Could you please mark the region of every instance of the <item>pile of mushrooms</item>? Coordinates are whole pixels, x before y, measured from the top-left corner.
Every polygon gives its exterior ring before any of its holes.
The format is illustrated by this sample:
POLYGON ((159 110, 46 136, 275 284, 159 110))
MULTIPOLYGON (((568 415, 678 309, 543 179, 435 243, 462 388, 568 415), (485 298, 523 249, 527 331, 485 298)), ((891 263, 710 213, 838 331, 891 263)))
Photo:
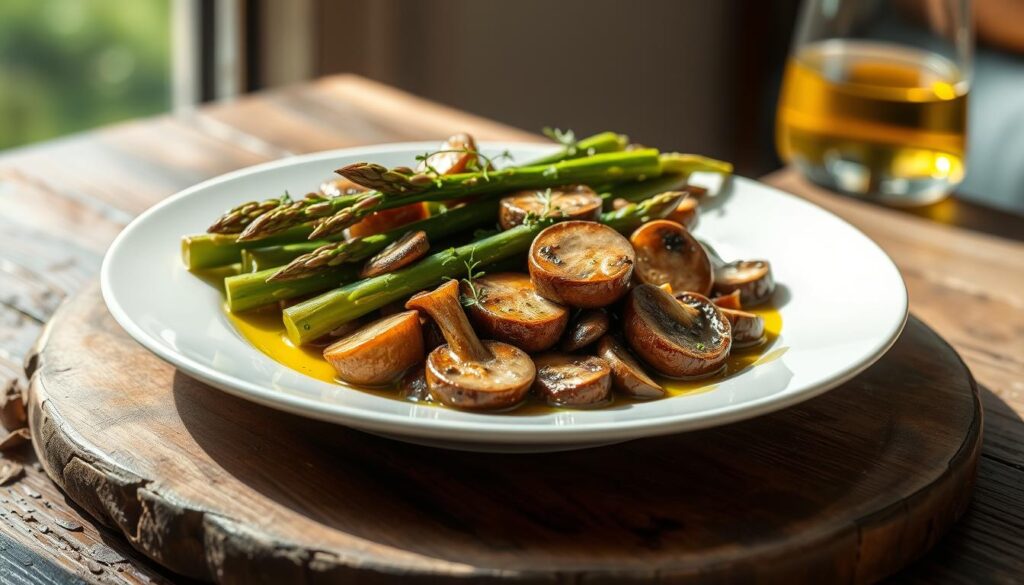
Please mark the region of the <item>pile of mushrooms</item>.
MULTIPOLYGON (((775 287, 767 260, 714 263, 702 245, 680 221, 691 221, 696 207, 691 203, 677 213, 679 221, 659 220, 647 222, 627 237, 596 221, 603 202, 588 186, 570 185, 563 188, 511 194, 501 201, 499 223, 505 230, 555 210, 562 219, 543 230, 534 240, 527 256, 528 273, 506 272, 482 275, 470 281, 451 281, 411 297, 400 312, 392 313, 347 334, 323 351, 343 382, 368 386, 399 385, 403 396, 470 410, 502 410, 517 406, 531 393, 553 406, 584 408, 608 404, 614 392, 636 399, 652 399, 667 395, 658 377, 693 379, 721 373, 732 349, 762 343, 765 325, 761 316, 742 309, 769 300, 775 287), (430 342, 436 329, 445 342, 430 342)), ((376 274, 424 253, 423 237, 413 233, 369 263, 376 274)))

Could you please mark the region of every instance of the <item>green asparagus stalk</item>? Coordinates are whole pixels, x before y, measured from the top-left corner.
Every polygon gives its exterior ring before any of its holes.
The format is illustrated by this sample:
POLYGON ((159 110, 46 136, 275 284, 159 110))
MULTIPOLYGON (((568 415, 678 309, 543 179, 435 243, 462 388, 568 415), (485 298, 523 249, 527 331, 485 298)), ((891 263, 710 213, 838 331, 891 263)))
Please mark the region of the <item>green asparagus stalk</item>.
POLYGON ((699 155, 678 153, 662 153, 661 158, 663 172, 669 174, 681 174, 686 175, 696 172, 710 172, 731 175, 733 171, 733 164, 699 155))
POLYGON ((252 273, 241 274, 225 278, 224 283, 228 308, 230 312, 237 313, 273 303, 327 290, 357 280, 360 269, 359 265, 352 264, 341 267, 337 270, 297 280, 278 282, 267 282, 268 278, 273 275, 277 268, 272 268, 252 273))
POLYGON ((241 273, 252 273, 274 268, 279 269, 295 259, 311 252, 327 244, 324 240, 316 240, 297 243, 243 249, 241 253, 241 273))
POLYGON ((282 197, 268 199, 261 202, 257 201, 246 202, 230 210, 207 229, 207 233, 228 234, 237 234, 242 232, 246 226, 262 214, 292 202, 289 196, 286 192, 282 197))
MULTIPOLYGON (((484 266, 525 252, 538 233, 555 220, 549 218, 515 227, 500 233, 460 247, 447 249, 427 257, 412 266, 387 274, 349 284, 285 309, 283 319, 290 339, 297 344, 303 344, 318 338, 342 324, 419 291, 436 285, 445 279, 463 277, 471 263, 478 262, 484 266)), ((677 192, 669 192, 603 215, 601 220, 619 231, 631 231, 646 221, 666 215, 676 207, 684 194, 677 192)))
POLYGON ((526 163, 524 166, 532 166, 556 163, 560 161, 585 156, 592 156, 596 154, 621 151, 628 145, 629 140, 627 136, 611 132, 603 132, 569 144, 552 154, 526 163))
MULTIPOLYGON (((604 153, 588 157, 566 160, 551 164, 431 177, 421 174, 408 175, 369 163, 350 165, 339 171, 348 177, 363 176, 363 183, 384 187, 389 193, 374 191, 329 199, 324 207, 336 210, 331 216, 318 224, 310 237, 319 238, 338 233, 373 211, 387 209, 421 201, 438 201, 474 195, 487 195, 527 188, 545 188, 570 183, 599 184, 661 175, 661 162, 655 149, 645 149, 636 151, 604 153), (429 179, 424 184, 422 177, 429 179)), ((306 212, 294 212, 291 207, 264 214, 250 224, 240 236, 239 240, 255 240, 308 220, 306 212)))
MULTIPOLYGON (((200 234, 189 236, 184 236, 181 241, 182 261, 189 270, 200 270, 227 265, 239 262, 242 250, 251 245, 244 242, 239 242, 237 235, 223 234, 200 234)), ((294 226, 261 241, 261 245, 276 245, 306 241, 314 228, 311 224, 294 226)))
POLYGON ((429 241, 434 242, 441 238, 490 223, 495 224, 498 211, 499 202, 495 200, 470 203, 431 217, 408 224, 387 232, 325 245, 294 260, 274 275, 270 280, 279 281, 297 279, 330 270, 343 263, 355 262, 368 258, 410 231, 424 231, 429 241))
POLYGON ((629 202, 637 202, 662 192, 672 190, 678 190, 685 187, 691 174, 695 172, 710 172, 730 175, 732 171, 732 165, 726 162, 695 155, 674 153, 663 153, 661 157, 664 174, 658 177, 629 183, 624 183, 604 188, 601 196, 608 203, 615 199, 622 199, 629 202))
MULTIPOLYGON (((208 233, 235 234, 243 232, 246 227, 259 217, 272 211, 278 211, 278 222, 291 222, 289 226, 323 217, 327 213, 324 206, 320 206, 328 197, 313 193, 294 203, 286 193, 283 197, 244 203, 230 210, 222 216, 208 229, 208 233)), ((549 164, 573 158, 623 150, 628 143, 628 137, 611 132, 604 132, 567 145, 552 154, 530 162, 526 166, 549 164)))

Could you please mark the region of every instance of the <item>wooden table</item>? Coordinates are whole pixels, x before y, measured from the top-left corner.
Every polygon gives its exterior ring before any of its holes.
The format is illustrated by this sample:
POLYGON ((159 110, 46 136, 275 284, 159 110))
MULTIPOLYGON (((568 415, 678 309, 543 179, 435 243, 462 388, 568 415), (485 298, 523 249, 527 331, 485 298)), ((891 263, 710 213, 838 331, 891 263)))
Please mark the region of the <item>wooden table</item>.
MULTIPOLYGON (((132 217, 177 190, 230 170, 298 153, 378 142, 435 139, 457 129, 469 131, 481 139, 537 140, 535 135, 424 101, 361 78, 341 76, 203 108, 195 112, 128 123, 0 155, 0 234, 0 381, 8 397, 0 417, 10 429, 19 425, 23 414, 18 397, 25 383, 21 366, 41 328, 63 298, 95 277, 105 246, 132 217)), ((981 387, 987 417, 984 448, 974 500, 966 516, 929 555, 893 579, 898 582, 980 583, 1018 581, 1024 573, 1024 306, 1024 219, 954 200, 918 212, 900 212, 841 197, 810 186, 789 170, 766 176, 765 181, 801 195, 849 220, 878 242, 900 266, 910 291, 911 310, 951 342, 970 366, 981 387)), ((37 464, 29 448, 8 449, 0 463, 0 477, 7 462, 22 462, 25 472, 0 486, 0 579, 17 582, 54 582, 76 578, 89 583, 182 582, 135 552, 120 536, 94 523, 62 495, 37 464)))

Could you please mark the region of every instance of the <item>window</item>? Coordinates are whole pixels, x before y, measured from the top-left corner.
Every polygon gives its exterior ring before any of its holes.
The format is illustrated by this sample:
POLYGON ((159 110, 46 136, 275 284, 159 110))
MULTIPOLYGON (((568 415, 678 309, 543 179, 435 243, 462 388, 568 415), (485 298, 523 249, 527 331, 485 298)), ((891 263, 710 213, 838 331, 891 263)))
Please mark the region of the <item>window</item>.
POLYGON ((125 119, 167 111, 171 105, 170 0, 3 0, 0 4, 0 149, 16 146, 125 119))

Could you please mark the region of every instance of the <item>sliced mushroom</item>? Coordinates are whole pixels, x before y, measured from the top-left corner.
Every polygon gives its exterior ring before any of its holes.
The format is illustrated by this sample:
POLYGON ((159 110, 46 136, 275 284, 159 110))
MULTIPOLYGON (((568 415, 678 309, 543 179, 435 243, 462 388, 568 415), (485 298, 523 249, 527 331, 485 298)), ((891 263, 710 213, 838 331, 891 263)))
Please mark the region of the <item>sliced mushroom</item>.
MULTIPOLYGON (((752 346, 760 343, 764 340, 765 324, 763 317, 759 315, 745 311, 724 307, 715 300, 711 300, 731 324, 732 344, 733 349, 752 346)), ((702 298, 697 297, 691 293, 681 293, 674 296, 678 301, 687 305, 695 306, 700 303, 702 298)), ((721 298, 734 298, 730 296, 721 298)))
POLYGON ((325 359, 334 367, 339 379, 352 384, 367 386, 380 386, 393 382, 410 367, 423 360, 424 356, 423 336, 419 316, 416 311, 407 311, 379 319, 344 337, 326 348, 323 353, 325 359))
POLYGON ((569 317, 567 309, 538 295, 529 276, 522 273, 507 272, 490 274, 474 279, 471 286, 463 281, 461 288, 463 297, 468 299, 467 311, 474 326, 482 336, 511 344, 530 353, 542 351, 551 347, 558 341, 566 327, 569 317))
POLYGON ((425 232, 421 230, 409 232, 387 246, 365 263, 360 273, 360 278, 368 278, 395 271, 415 262, 427 254, 429 250, 429 242, 425 232))
POLYGON ((753 306, 764 302, 771 297, 775 289, 775 284, 769 261, 764 260, 744 260, 728 263, 716 268, 714 288, 715 292, 723 295, 739 290, 743 306, 753 306))
POLYGON ((564 221, 546 228, 533 240, 528 259, 531 278, 539 294, 553 301, 574 307, 593 308, 610 305, 624 295, 627 290, 635 261, 635 254, 628 241, 612 228, 594 222, 578 221, 564 221))
POLYGON ((514 193, 502 199, 500 203, 499 222, 502 229, 506 230, 523 223, 528 215, 539 217, 561 217, 570 219, 596 221, 600 215, 603 203, 600 197, 587 185, 569 185, 545 190, 527 190, 514 193))
POLYGON ((666 395, 666 391, 646 373, 641 365, 626 348, 611 335, 604 335, 598 343, 598 354, 611 366, 613 385, 616 391, 631 397, 643 399, 649 399, 660 398, 666 395))
POLYGON ((624 332, 627 341, 636 354, 662 374, 678 378, 693 378, 713 374, 723 367, 732 345, 731 326, 719 308, 702 295, 691 293, 679 301, 656 286, 644 284, 633 287, 626 299, 624 313, 624 332))
POLYGON ((435 400, 452 407, 477 410, 508 408, 520 402, 531 387, 535 377, 535 365, 526 353, 512 345, 497 341, 481 341, 472 328, 460 302, 458 282, 452 280, 429 292, 420 293, 410 299, 405 306, 428 313, 441 330, 447 343, 431 351, 426 360, 426 380, 431 395, 435 400))
POLYGON ((678 205, 665 219, 673 221, 682 225, 688 230, 692 230, 697 221, 699 212, 698 207, 699 203, 697 199, 693 197, 685 197, 678 205))
POLYGON ((731 325, 734 348, 742 348, 760 344, 765 338, 765 323, 764 318, 756 314, 740 310, 724 308, 719 308, 731 325))
POLYGON ((587 406, 605 402, 609 397, 611 386, 611 369, 606 361, 598 357, 551 352, 535 357, 537 371, 534 390, 550 404, 560 406, 587 406))
POLYGON ((607 312, 603 309, 585 309, 579 313, 570 326, 561 343, 561 350, 568 352, 577 351, 595 342, 608 332, 610 325, 610 320, 607 312))
POLYGON ((725 295, 716 296, 711 299, 713 303, 722 308, 741 310, 743 308, 739 290, 735 290, 730 293, 725 295))
POLYGON ((375 212, 370 214, 362 220, 348 228, 348 234, 350 238, 363 237, 385 232, 428 217, 427 206, 422 203, 412 203, 407 205, 375 212))
POLYGON ((466 171, 468 167, 474 167, 479 161, 477 146, 472 136, 466 133, 457 133, 447 138, 440 146, 438 150, 419 163, 416 172, 435 172, 442 175, 460 173, 466 171))
POLYGON ((700 243, 681 225, 675 222, 666 220, 655 220, 645 224, 633 232, 630 241, 636 251, 636 275, 641 282, 654 285, 669 284, 675 292, 690 291, 706 295, 711 291, 713 278, 711 262, 700 243))
POLYGON ((403 377, 399 385, 400 394, 402 398, 415 402, 424 402, 430 399, 429 390, 426 380, 425 365, 421 363, 410 368, 403 377))

